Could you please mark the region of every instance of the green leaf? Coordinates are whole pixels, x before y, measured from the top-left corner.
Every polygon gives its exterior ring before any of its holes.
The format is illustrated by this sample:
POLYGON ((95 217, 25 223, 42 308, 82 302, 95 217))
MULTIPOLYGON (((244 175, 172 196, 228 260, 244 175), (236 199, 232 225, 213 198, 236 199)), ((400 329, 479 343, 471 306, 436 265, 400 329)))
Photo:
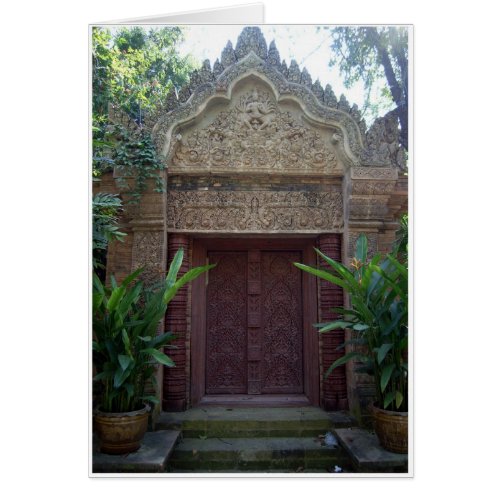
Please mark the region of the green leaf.
POLYGON ((159 404, 159 399, 151 395, 147 395, 140 398, 143 402, 144 401, 150 402, 155 404, 159 404))
POLYGON ((356 259, 357 259, 363 263, 366 261, 367 255, 368 243, 367 238, 365 234, 360 234, 356 242, 355 253, 355 255, 356 259))
POLYGON ((404 399, 402 394, 398 391, 396 391, 396 397, 395 395, 396 403, 396 408, 399 408, 401 405, 404 399))
POLYGON ((140 351, 143 353, 148 354, 152 356, 155 360, 164 365, 170 367, 174 367, 175 365, 174 361, 169 357, 160 351, 156 349, 152 348, 147 348, 140 351))
POLYGON ((385 358, 387 354, 393 346, 393 344, 391 343, 386 343, 381 346, 377 351, 377 363, 380 365, 383 361, 385 358))
POLYGON ((351 288, 350 283, 334 276, 329 272, 319 269, 314 268, 300 263, 294 263, 295 266, 300 269, 313 275, 326 280, 351 292, 351 288))
POLYGON ((363 323, 358 323, 353 326, 353 328, 354 330, 359 331, 364 331, 370 328, 370 326, 363 323))
POLYGON ((319 333, 323 333, 336 329, 342 329, 351 328, 353 324, 352 322, 339 321, 335 321, 324 325, 319 329, 319 333))
POLYGON ((391 404, 395 397, 394 392, 390 392, 385 395, 384 402, 384 409, 388 407, 391 404))
POLYGON ((382 371, 380 381, 380 385, 382 394, 385 390, 390 379, 392 373, 395 367, 395 366, 392 362, 392 364, 385 366, 382 371))
POLYGON ((133 362, 133 359, 130 357, 125 355, 119 354, 118 356, 118 360, 121 367, 124 372, 133 362))
POLYGON ((126 288, 123 286, 121 286, 117 288, 114 288, 108 301, 106 305, 107 310, 110 312, 114 311, 118 304, 122 298, 126 291, 126 288))
POLYGON ((356 352, 350 352, 336 360, 328 369, 325 373, 324 378, 326 379, 331 373, 334 369, 345 364, 350 360, 356 358, 364 360, 366 359, 366 356, 360 353, 356 352))

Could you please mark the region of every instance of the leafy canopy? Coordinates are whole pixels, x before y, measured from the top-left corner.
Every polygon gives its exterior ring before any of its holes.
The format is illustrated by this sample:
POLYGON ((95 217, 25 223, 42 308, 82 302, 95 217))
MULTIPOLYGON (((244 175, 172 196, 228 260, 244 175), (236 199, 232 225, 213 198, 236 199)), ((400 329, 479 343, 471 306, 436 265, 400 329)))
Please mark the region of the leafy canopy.
POLYGON ((382 107, 386 108, 388 103, 392 101, 399 120, 401 130, 400 137, 400 143, 408 151, 408 32, 406 27, 337 27, 331 29, 332 45, 332 56, 330 64, 338 67, 344 79, 344 83, 348 89, 359 80, 363 81, 365 90, 365 100, 363 112, 378 116, 382 107), (372 91, 376 82, 384 78, 387 84, 382 88, 381 93, 375 100, 371 99, 372 91))

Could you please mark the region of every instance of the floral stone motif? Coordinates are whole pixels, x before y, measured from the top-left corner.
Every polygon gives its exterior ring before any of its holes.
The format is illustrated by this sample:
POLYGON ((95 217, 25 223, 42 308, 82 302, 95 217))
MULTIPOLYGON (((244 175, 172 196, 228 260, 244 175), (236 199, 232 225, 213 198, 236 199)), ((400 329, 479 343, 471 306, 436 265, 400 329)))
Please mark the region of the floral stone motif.
POLYGON ((337 164, 337 159, 332 145, 327 143, 318 132, 298 122, 289 111, 281 111, 269 93, 255 88, 250 92, 242 95, 233 107, 219 113, 208 127, 189 132, 184 136, 177 134, 170 172, 185 171, 191 167, 217 171, 274 171, 292 173, 307 173, 328 174, 333 172, 337 164))
POLYGON ((167 201, 168 231, 187 231, 206 232, 215 230, 231 232, 292 232, 298 230, 305 232, 338 231, 342 227, 343 215, 342 195, 338 189, 333 191, 323 192, 244 191, 169 191, 167 201))

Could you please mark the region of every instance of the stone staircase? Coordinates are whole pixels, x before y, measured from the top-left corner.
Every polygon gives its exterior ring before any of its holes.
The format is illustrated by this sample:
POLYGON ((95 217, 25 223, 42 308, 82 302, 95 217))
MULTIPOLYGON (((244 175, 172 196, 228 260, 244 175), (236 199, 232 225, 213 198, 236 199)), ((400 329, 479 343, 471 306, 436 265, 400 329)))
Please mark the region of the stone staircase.
POLYGON ((191 409, 181 413, 163 413, 156 425, 157 430, 181 430, 181 437, 168 461, 167 471, 174 472, 311 472, 325 473, 333 471, 336 465, 347 472, 353 471, 350 457, 341 446, 326 445, 324 435, 333 429, 348 428, 356 424, 346 412, 327 413, 320 409, 312 407, 286 408, 228 408, 207 406, 191 409))

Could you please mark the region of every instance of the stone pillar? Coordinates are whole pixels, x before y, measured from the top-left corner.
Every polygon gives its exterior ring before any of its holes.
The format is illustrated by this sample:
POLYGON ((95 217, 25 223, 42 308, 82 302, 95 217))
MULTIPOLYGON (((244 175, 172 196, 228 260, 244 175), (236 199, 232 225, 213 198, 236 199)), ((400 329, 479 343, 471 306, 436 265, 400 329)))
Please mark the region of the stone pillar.
MULTIPOLYGON (((321 406, 327 411, 348 409, 346 375, 345 366, 337 368, 325 381, 324 374, 333 362, 344 354, 344 349, 337 349, 344 341, 344 330, 334 330, 320 335, 321 376, 321 406)), ((332 312, 332 308, 343 306, 343 292, 341 288, 324 280, 319 280, 319 319, 320 323, 330 322, 339 317, 337 313, 332 312)), ((337 234, 326 234, 318 237, 317 244, 322 253, 337 261, 341 261, 341 236, 337 234)), ((320 258, 319 263, 321 268, 328 270, 330 266, 320 258)))
MULTIPOLYGON (((187 354, 186 349, 188 322, 188 286, 183 286, 169 304, 166 316, 165 330, 173 332, 176 338, 173 342, 175 349, 165 349, 165 353, 174 360, 176 367, 164 368, 162 408, 166 411, 184 411, 187 407, 187 354)), ((168 260, 169 266, 176 252, 182 247, 184 251, 184 259, 178 276, 182 276, 190 268, 189 257, 190 240, 188 235, 172 233, 168 237, 168 260)))
MULTIPOLYGON (((364 166, 351 168, 346 179, 344 196, 347 201, 344 259, 344 264, 348 265, 354 255, 356 242, 360 234, 365 234, 368 241, 368 258, 373 257, 377 252, 386 253, 390 251, 398 224, 399 216, 406 208, 406 193, 402 196, 398 187, 398 169, 393 167, 375 167, 364 166)), ((350 409, 358 418, 367 415, 367 405, 375 397, 375 390, 372 377, 355 372, 360 362, 350 361, 346 366, 346 370, 349 404, 350 409)), ((346 335, 347 339, 351 338, 352 332, 347 331, 346 335)), ((353 346, 347 346, 346 351, 353 351, 353 346)))

